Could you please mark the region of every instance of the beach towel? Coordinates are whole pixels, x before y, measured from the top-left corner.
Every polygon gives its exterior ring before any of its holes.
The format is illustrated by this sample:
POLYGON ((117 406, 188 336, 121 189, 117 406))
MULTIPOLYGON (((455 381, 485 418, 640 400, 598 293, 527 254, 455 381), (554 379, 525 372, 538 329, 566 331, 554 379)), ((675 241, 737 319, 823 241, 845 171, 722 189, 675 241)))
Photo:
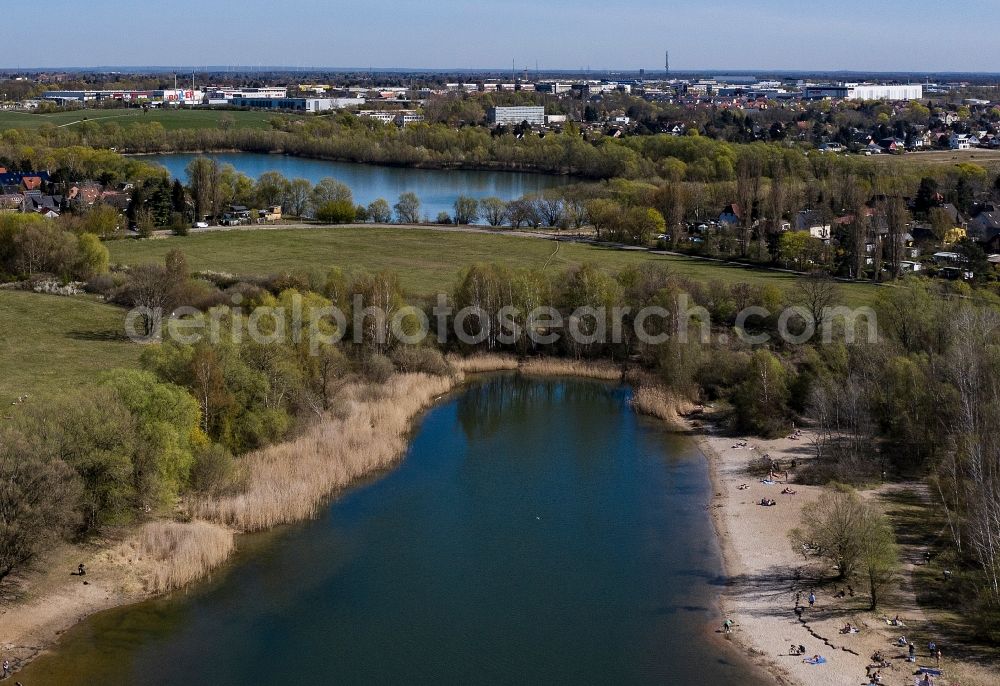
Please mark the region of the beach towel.
POLYGON ((943 672, 941 669, 928 667, 924 666, 920 666, 918 669, 918 674, 926 674, 932 676, 942 676, 943 672))
POLYGON ((804 662, 815 665, 822 664, 826 664, 826 658, 822 656, 817 656, 819 657, 806 659, 804 662))
POLYGON ((769 479, 765 479, 760 481, 760 483, 768 485, 776 485, 777 482, 769 479))

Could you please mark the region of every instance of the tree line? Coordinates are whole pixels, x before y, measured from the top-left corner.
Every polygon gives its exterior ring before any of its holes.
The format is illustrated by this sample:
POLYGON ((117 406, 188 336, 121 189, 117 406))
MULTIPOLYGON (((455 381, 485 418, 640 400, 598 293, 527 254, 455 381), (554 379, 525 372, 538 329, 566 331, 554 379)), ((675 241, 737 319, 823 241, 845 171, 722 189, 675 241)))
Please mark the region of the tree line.
MULTIPOLYGON (((830 320, 829 307, 839 303, 838 285, 821 276, 801 277, 789 290, 770 285, 692 281, 652 262, 612 273, 587 263, 559 272, 477 263, 460 271, 448 300, 455 309, 472 308, 473 316, 449 321, 445 341, 406 345, 388 335, 388 320, 364 315, 367 307, 379 307, 389 318, 412 305, 433 322, 433 303, 408 299, 394 273, 294 272, 256 278, 190 273, 182 253, 173 251, 163 265, 139 265, 111 278, 95 276, 90 287, 113 302, 173 311, 184 304, 217 321, 224 331, 236 324, 235 314, 261 305, 290 307, 296 297, 318 308, 334 305, 346 313, 344 339, 309 350, 309 341, 290 339, 267 345, 227 336, 189 344, 166 340, 143 353, 143 369, 110 373, 91 399, 54 414, 41 411, 4 441, 4 505, 10 513, 6 550, 22 549, 29 559, 47 537, 24 534, 37 526, 71 534, 166 507, 187 489, 232 489, 241 453, 282 439, 298 424, 335 409, 338 388, 354 377, 380 383, 396 370, 449 374, 444 352, 506 351, 521 355, 556 355, 641 364, 678 396, 730 406, 729 420, 738 430, 776 436, 806 417, 817 426, 816 463, 805 480, 860 483, 894 474, 927 477, 948 524, 947 554, 954 558, 967 609, 986 631, 995 631, 1000 614, 1000 531, 996 526, 1000 484, 1000 443, 992 437, 1000 415, 1000 318, 997 298, 985 291, 966 292, 943 283, 913 278, 879 292, 874 306, 881 335, 875 340, 851 339, 849 320, 830 320), (613 318, 624 311, 619 339, 562 337, 544 344, 530 336, 525 314, 540 305, 551 305, 568 320, 582 305, 613 318), (781 314, 788 305, 799 306, 792 332, 805 330, 807 317, 837 333, 829 342, 792 343, 781 337, 781 314), (635 335, 632 316, 646 306, 663 306, 666 315, 646 323, 650 333, 666 335, 654 343, 635 335), (38 487, 60 493, 47 515, 37 515, 38 487), (513 307, 517 335, 500 337, 503 308, 513 307), (676 334, 686 322, 711 335, 684 339, 676 334), (767 312, 748 321, 738 315, 753 305, 767 312), (752 334, 771 334, 766 344, 750 343, 752 334), (31 477, 20 465, 31 457, 31 477), (457 325, 470 337, 455 336, 457 325)), ((576 322, 584 334, 596 332, 597 319, 576 322)), ((316 330, 333 333, 337 322, 315 321, 316 330)), ((413 325, 415 314, 403 316, 404 330, 413 325)), ((261 324, 265 333, 278 322, 261 324)))

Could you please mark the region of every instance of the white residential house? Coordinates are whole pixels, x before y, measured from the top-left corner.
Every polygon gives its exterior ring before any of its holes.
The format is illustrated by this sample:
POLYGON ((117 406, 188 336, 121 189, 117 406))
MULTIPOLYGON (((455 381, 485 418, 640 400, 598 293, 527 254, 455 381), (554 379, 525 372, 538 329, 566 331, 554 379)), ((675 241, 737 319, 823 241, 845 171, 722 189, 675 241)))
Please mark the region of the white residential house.
POLYGON ((811 237, 827 242, 831 239, 831 225, 829 220, 825 219, 820 212, 813 210, 803 210, 798 213, 795 218, 795 231, 808 231, 811 237))
POLYGON ((949 142, 950 148, 953 150, 966 150, 972 148, 972 143, 968 134, 963 134, 955 133, 950 137, 949 142))

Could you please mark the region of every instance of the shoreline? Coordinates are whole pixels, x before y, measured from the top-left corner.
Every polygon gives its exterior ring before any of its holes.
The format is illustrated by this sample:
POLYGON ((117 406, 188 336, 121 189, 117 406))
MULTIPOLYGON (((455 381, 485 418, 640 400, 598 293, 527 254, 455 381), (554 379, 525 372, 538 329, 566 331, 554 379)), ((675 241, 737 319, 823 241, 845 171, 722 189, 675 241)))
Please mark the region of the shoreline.
MULTIPOLYGON (((717 416, 708 413, 695 423, 688 418, 686 433, 692 437, 708 462, 713 494, 710 503, 712 522, 719 542, 726 579, 719 601, 722 612, 737 625, 728 638, 750 659, 781 686, 856 686, 866 681, 866 669, 874 652, 881 651, 892 663, 892 669, 882 669, 883 686, 912 686, 916 665, 935 665, 923 642, 917 644, 917 664, 905 662, 906 650, 894 644, 900 635, 934 636, 937 632, 915 598, 911 578, 913 567, 906 559, 919 553, 902 549, 899 577, 889 595, 873 613, 861 588, 852 597, 850 582, 836 582, 821 561, 805 558, 794 550, 787 534, 800 524, 802 507, 822 497, 827 487, 796 483, 796 471, 814 459, 809 428, 775 440, 725 434, 717 416), (766 485, 747 471, 749 460, 766 454, 788 467, 793 459, 797 465, 788 480, 766 485), (805 664, 801 655, 789 655, 789 645, 805 645, 805 657, 819 654, 828 660, 824 665, 805 664), (906 628, 890 626, 882 619, 887 616, 903 618, 906 628), (839 629, 849 622, 861 630, 856 634, 841 634, 839 629), (802 619, 795 617, 796 593, 801 593, 802 619), (758 505, 762 496, 778 501, 774 508, 758 505), (818 596, 815 608, 808 608, 806 600, 811 590, 818 596), (786 483, 796 494, 781 494, 786 483)), ((945 677, 936 678, 935 685, 985 686, 997 683, 998 671, 978 663, 950 658, 946 648, 945 677)), ((887 484, 860 492, 863 498, 881 499, 901 488, 920 487, 916 483, 887 484)))
POLYGON ((283 156, 292 158, 398 169, 412 169, 438 171, 465 171, 494 173, 503 172, 565 178, 577 183, 598 183, 608 179, 585 177, 570 171, 549 171, 532 168, 515 168, 489 164, 469 165, 462 163, 443 164, 425 163, 396 163, 385 161, 370 162, 330 156, 299 154, 282 149, 264 151, 256 150, 245 150, 237 147, 193 149, 162 151, 120 152, 123 157, 134 157, 178 155, 252 154, 283 156))
MULTIPOLYGON (((446 378, 400 373, 381 388, 349 386, 345 392, 364 423, 372 421, 371 410, 384 411, 416 392, 419 396, 403 412, 383 420, 395 423, 399 439, 379 446, 349 441, 351 454, 367 453, 365 459, 349 469, 338 469, 334 480, 317 479, 307 456, 296 475, 320 484, 304 492, 300 480, 287 484, 296 500, 288 511, 272 507, 261 517, 252 498, 215 499, 210 507, 194 502, 187 503, 198 517, 188 524, 169 522, 184 534, 188 525, 209 526, 215 537, 260 531, 313 516, 317 508, 356 483, 393 468, 399 462, 424 412, 464 385, 470 375, 512 371, 527 376, 589 378, 630 384, 635 390, 633 410, 668 424, 672 429, 690 438, 708 463, 711 492, 707 500, 726 582, 715 603, 722 617, 734 619, 737 629, 729 636, 710 624, 703 629, 708 640, 726 641, 762 679, 786 686, 852 686, 861 682, 870 653, 891 645, 890 627, 878 626, 871 612, 834 605, 832 582, 810 584, 814 572, 789 544, 786 531, 797 525, 802 506, 820 495, 823 487, 795 484, 795 496, 779 495, 780 486, 764 485, 744 472, 751 455, 766 452, 786 464, 793 458, 801 462, 811 459, 807 431, 797 440, 786 438, 771 440, 747 439, 756 452, 740 445, 742 439, 722 434, 717 418, 710 413, 693 420, 688 405, 651 384, 639 370, 607 362, 546 358, 519 359, 506 355, 482 355, 465 358, 449 356, 454 373, 446 378), (816 611, 806 610, 806 621, 799 622, 792 611, 796 587, 806 596, 813 587, 819 598, 816 611), (807 655, 820 654, 828 659, 826 666, 807 665, 787 651, 791 643, 805 645, 807 655), (843 636, 836 629, 848 620, 862 628, 862 634, 843 636), (764 492, 778 500, 778 507, 766 508, 755 505, 764 492), (643 403, 639 389, 651 391, 643 403), (372 394, 358 404, 358 393, 372 394), (747 482, 748 490, 736 489, 747 482)), ((0 606, 0 650, 17 671, 54 646, 65 631, 91 615, 166 594, 207 577, 231 559, 235 544, 202 566, 175 576, 163 570, 175 562, 169 555, 158 558, 142 551, 139 541, 142 530, 160 520, 79 544, 62 546, 45 560, 45 570, 31 573, 18 589, 25 597, 14 603, 6 593, 0 606), (82 558, 90 571, 85 580, 67 575, 82 558), (172 581, 153 590, 150 585, 157 576, 172 581)), ((317 431, 325 440, 331 425, 344 419, 333 415, 290 440, 248 456, 264 458, 258 463, 273 466, 279 456, 317 431)), ((894 671, 883 683, 887 686, 903 686, 910 671, 894 671)), ((311 456, 327 463, 340 457, 328 451, 311 456)), ((990 683, 989 676, 981 681, 965 673, 961 684, 990 683)), ((887 604, 879 613, 895 614, 897 606, 887 604)))
MULTIPOLYGON (((799 525, 803 506, 820 498, 825 487, 794 483, 794 471, 787 483, 797 493, 783 496, 784 480, 768 486, 745 471, 751 458, 767 454, 787 465, 794 459, 799 466, 812 459, 809 430, 800 432, 797 438, 764 439, 723 433, 715 416, 707 415, 697 427, 689 424, 688 432, 708 461, 713 493, 710 506, 712 522, 718 539, 727 583, 718 598, 724 616, 736 624, 729 639, 744 655, 782 686, 854 686, 864 682, 870 655, 877 650, 892 652, 890 633, 875 623, 872 613, 862 606, 863 594, 837 601, 832 597, 845 586, 824 578, 821 566, 796 554, 787 536, 791 529, 799 525), (796 593, 801 593, 802 606, 813 589, 818 597, 815 609, 806 608, 800 621, 794 613, 796 593), (848 621, 862 629, 860 634, 842 635, 838 629, 848 621), (802 658, 819 654, 828 660, 824 665, 805 664, 802 658), (805 645, 805 655, 789 655, 789 645, 805 645), (760 497, 770 497, 777 501, 776 507, 760 507, 760 497)), ((883 672, 885 686, 913 684, 905 665, 900 670, 883 672)), ((877 614, 894 614, 887 603, 877 614)))
MULTIPOLYGON (((14 575, 15 585, 0 596, 0 657, 10 660, 14 674, 56 644, 63 633, 93 614, 145 601, 180 589, 207 577, 231 559, 237 536, 307 519, 322 505, 356 483, 392 468, 405 453, 411 434, 426 410, 465 384, 469 374, 511 371, 539 377, 562 376, 610 380, 623 380, 623 367, 600 361, 580 362, 558 358, 520 359, 504 355, 487 355, 467 358, 449 357, 455 372, 446 378, 417 374, 397 374, 386 385, 373 389, 364 384, 350 384, 340 396, 366 425, 374 418, 394 423, 398 433, 393 440, 376 445, 352 443, 351 452, 364 458, 357 464, 336 470, 333 480, 318 485, 313 473, 299 471, 300 480, 286 485, 295 502, 283 502, 288 511, 267 510, 272 517, 264 524, 256 511, 247 519, 246 506, 259 504, 238 497, 225 504, 220 497, 207 507, 205 501, 185 501, 185 506, 200 516, 185 523, 159 519, 129 528, 111 530, 82 543, 60 545, 26 575, 14 575), (228 538, 230 545, 222 544, 223 554, 202 554, 204 565, 182 569, 171 556, 179 547, 197 550, 205 533, 213 539, 228 538), (150 553, 142 538, 147 528, 165 525, 173 527, 176 539, 168 550, 150 553), (82 561, 89 571, 85 578, 70 574, 82 561), (409 399, 401 414, 391 412, 409 399), (357 400, 366 393, 374 393, 374 399, 357 400)), ((310 427, 301 435, 247 456, 261 457, 261 464, 274 465, 274 451, 290 450, 314 431, 323 437, 340 418, 332 416, 310 427)))

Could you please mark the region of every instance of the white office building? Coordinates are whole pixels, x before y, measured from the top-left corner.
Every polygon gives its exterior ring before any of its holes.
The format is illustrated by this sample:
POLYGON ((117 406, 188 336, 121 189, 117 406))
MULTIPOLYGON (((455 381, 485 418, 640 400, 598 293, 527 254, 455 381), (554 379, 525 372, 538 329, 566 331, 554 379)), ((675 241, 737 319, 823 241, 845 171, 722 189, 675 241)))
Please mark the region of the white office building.
POLYGON ((507 106, 505 107, 495 107, 490 109, 489 114, 489 123, 499 125, 516 125, 525 122, 531 125, 544 125, 545 121, 544 106, 507 106))

